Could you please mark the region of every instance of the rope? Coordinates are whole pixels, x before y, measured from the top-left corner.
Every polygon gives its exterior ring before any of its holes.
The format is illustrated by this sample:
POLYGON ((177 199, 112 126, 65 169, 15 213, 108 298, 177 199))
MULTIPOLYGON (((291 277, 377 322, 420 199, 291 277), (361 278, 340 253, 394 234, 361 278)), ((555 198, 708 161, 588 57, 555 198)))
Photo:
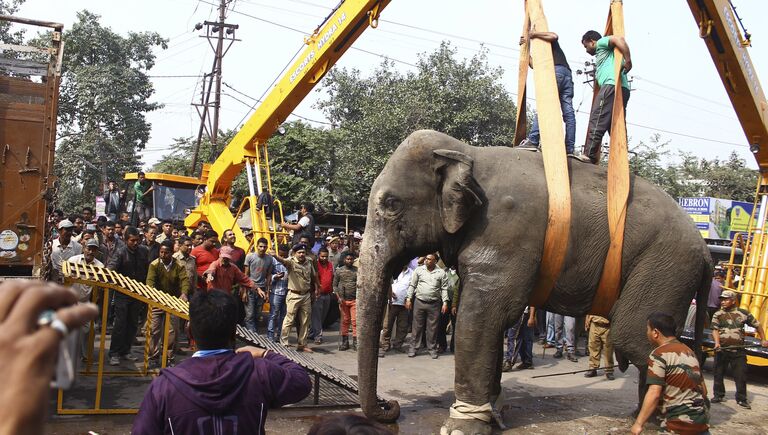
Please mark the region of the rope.
POLYGON ((491 423, 491 412, 492 410, 490 402, 482 405, 474 405, 458 400, 456 400, 449 410, 449 417, 456 419, 462 419, 466 420, 471 419, 475 419, 483 421, 487 423, 491 423))

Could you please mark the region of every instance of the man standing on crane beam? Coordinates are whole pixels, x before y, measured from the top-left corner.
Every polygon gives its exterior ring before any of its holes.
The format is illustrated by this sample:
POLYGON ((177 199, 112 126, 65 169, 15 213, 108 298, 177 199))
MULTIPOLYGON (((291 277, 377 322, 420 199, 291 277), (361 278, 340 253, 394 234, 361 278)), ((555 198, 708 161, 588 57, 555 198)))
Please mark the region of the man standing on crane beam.
POLYGON ((611 128, 615 89, 614 66, 614 48, 618 49, 624 58, 624 64, 621 71, 621 80, 623 103, 625 110, 630 96, 630 89, 626 75, 632 68, 630 50, 624 38, 613 35, 602 37, 598 31, 590 30, 582 36, 582 43, 588 54, 595 56, 596 67, 595 74, 595 81, 599 87, 599 91, 592 105, 588 127, 587 138, 583 153, 589 158, 591 162, 597 164, 600 160, 599 152, 603 136, 611 128))

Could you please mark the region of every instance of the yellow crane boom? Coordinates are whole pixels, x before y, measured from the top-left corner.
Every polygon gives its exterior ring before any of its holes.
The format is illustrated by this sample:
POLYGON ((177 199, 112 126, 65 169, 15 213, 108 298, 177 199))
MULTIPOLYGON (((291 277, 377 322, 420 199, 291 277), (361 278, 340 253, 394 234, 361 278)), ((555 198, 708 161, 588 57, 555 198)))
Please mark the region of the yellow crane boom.
MULTIPOLYGON (((196 227, 200 221, 207 221, 220 234, 229 229, 234 230, 240 247, 247 248, 247 243, 229 208, 232 182, 245 167, 248 174, 250 194, 246 201, 250 206, 251 220, 255 238, 262 237, 270 238, 276 233, 267 226, 267 217, 263 210, 256 209, 258 195, 264 191, 271 193, 268 156, 266 142, 296 107, 363 32, 369 27, 377 27, 379 13, 389 4, 391 0, 344 0, 314 33, 305 39, 306 47, 257 109, 210 167, 204 169, 202 178, 206 184, 206 191, 198 206, 185 220, 186 227, 196 227)), ((272 215, 273 221, 282 216, 272 215)))
MULTIPOLYGON (((749 311, 761 322, 768 321, 768 315, 765 304, 768 299, 768 208, 768 115, 768 103, 747 49, 751 45, 748 33, 740 31, 741 22, 729 0, 687 0, 698 24, 700 36, 705 42, 743 129, 760 170, 753 211, 747 234, 737 234, 732 247, 732 251, 726 283, 726 287, 741 293, 740 307, 749 311), (743 249, 744 255, 742 264, 734 264, 736 249, 743 249), (737 272, 742 278, 735 284, 733 279, 737 272)), ((750 357, 750 364, 767 365, 766 360, 758 361, 750 357)))

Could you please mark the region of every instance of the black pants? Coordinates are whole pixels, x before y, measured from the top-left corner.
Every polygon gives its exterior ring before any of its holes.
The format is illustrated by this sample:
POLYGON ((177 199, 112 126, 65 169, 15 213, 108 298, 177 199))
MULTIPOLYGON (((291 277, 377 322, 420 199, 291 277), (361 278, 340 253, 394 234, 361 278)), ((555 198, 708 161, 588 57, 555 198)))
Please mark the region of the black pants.
POLYGON ((426 348, 431 352, 437 350, 437 343, 436 339, 442 302, 440 300, 430 303, 415 299, 413 310, 412 347, 412 351, 419 348, 426 331, 426 348))
POLYGON ((451 321, 451 316, 450 311, 445 313, 440 313, 439 317, 437 333, 437 337, 436 337, 438 349, 441 351, 445 351, 448 347, 447 334, 447 328, 451 321))
MULTIPOLYGON (((583 153, 589 157, 594 164, 600 161, 600 152, 602 140, 606 132, 610 130, 611 124, 615 90, 613 85, 605 85, 600 88, 592 106, 588 126, 587 138, 583 153)), ((630 92, 627 88, 622 88, 623 105, 625 110, 630 96, 630 92)))
POLYGON ((747 401, 746 380, 746 371, 747 367, 746 356, 744 353, 724 351, 715 353, 714 394, 715 397, 725 397, 724 376, 728 366, 731 366, 734 381, 736 385, 736 401, 747 401))
POLYGON ((131 345, 138 329, 139 316, 145 305, 141 302, 123 294, 117 293, 114 300, 114 311, 115 315, 110 347, 109 356, 119 356, 129 354, 131 350, 131 345))

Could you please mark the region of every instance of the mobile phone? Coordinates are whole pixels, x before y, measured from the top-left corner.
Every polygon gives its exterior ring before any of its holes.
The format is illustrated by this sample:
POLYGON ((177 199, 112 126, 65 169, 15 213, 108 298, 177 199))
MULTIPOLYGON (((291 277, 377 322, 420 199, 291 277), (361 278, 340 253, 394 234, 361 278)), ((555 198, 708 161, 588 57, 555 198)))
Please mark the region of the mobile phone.
POLYGON ((76 378, 77 370, 76 364, 77 364, 80 339, 81 333, 80 329, 75 329, 60 341, 59 346, 58 358, 55 373, 55 377, 51 382, 51 388, 56 389, 68 389, 73 385, 76 378))
MULTIPOLYGON (((51 389, 69 389, 73 384, 76 377, 76 365, 79 347, 81 332, 79 328, 67 332, 69 333, 59 342, 58 357, 54 377, 50 384, 51 389)), ((45 325, 50 324, 55 315, 54 311, 50 310, 46 310, 38 317, 38 325, 45 325)))

